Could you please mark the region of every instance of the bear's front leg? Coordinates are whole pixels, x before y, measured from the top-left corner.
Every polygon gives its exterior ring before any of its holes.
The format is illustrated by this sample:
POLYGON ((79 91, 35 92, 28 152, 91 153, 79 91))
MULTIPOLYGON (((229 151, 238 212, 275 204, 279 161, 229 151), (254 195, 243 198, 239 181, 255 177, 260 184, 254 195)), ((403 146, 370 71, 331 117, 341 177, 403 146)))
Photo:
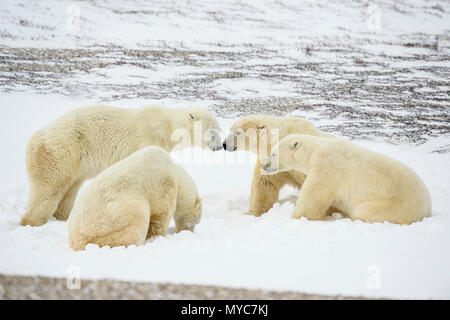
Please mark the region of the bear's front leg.
POLYGON ((166 213, 155 213, 151 215, 148 233, 147 238, 166 235, 167 231, 171 218, 172 215, 168 212, 166 213))
POLYGON ((298 219, 302 217, 312 220, 322 220, 329 214, 331 206, 334 200, 336 192, 336 184, 334 183, 328 178, 312 170, 308 174, 306 179, 301 189, 294 211, 291 216, 291 218, 298 219))
POLYGON ((66 192, 59 203, 55 213, 54 215, 56 219, 66 221, 69 217, 72 209, 78 192, 83 182, 83 180, 79 180, 73 184, 72 185, 66 192))
POLYGON ((255 166, 251 188, 250 197, 250 202, 249 213, 256 216, 260 216, 271 209, 279 197, 279 192, 282 186, 279 186, 280 183, 277 183, 277 176, 281 174, 269 175, 261 175, 261 171, 262 165, 258 162, 255 166))

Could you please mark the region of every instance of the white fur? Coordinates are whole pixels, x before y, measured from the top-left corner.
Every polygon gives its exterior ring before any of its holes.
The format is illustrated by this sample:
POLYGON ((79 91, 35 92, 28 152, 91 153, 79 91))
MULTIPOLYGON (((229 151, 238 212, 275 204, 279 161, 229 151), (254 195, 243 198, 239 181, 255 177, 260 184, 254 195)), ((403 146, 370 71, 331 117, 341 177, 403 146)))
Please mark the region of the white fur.
POLYGON ((30 193, 28 209, 22 219, 22 225, 38 226, 44 224, 53 215, 62 220, 67 220, 79 188, 85 180, 94 177, 103 170, 145 146, 154 145, 170 151, 177 147, 185 147, 193 145, 195 124, 201 124, 200 139, 202 147, 217 148, 215 144, 202 139, 211 129, 220 135, 220 127, 214 116, 203 108, 185 108, 175 109, 149 106, 133 109, 128 109, 103 106, 93 106, 80 108, 70 111, 34 134, 27 147, 27 169, 30 182, 30 193), (182 130, 189 139, 182 144, 178 141, 172 141, 172 135, 182 130))
POLYGON ((319 137, 297 134, 293 134, 282 139, 274 149, 265 167, 267 172, 276 172, 294 169, 302 172, 308 176, 303 184, 292 218, 305 217, 309 219, 323 219, 330 211, 330 206, 354 219, 358 219, 369 222, 382 222, 387 221, 400 224, 408 224, 418 221, 431 215, 431 201, 429 192, 420 178, 407 166, 391 158, 363 148, 341 139, 319 137))
POLYGON ((165 235, 171 218, 175 219, 177 230, 194 230, 195 225, 199 222, 201 214, 201 201, 195 184, 192 179, 183 168, 173 163, 168 153, 159 147, 150 146, 136 152, 106 169, 95 178, 81 195, 74 208, 68 220, 69 240, 71 247, 76 250, 83 250, 88 243, 93 243, 102 246, 123 246, 143 244, 148 237, 165 235))

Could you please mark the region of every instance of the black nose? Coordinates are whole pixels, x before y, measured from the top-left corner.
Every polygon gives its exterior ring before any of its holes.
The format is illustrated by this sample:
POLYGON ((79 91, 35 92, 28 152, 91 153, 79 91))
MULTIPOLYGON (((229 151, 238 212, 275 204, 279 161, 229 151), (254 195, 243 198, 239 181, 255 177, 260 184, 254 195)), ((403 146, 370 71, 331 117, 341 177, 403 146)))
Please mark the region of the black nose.
POLYGON ((226 146, 226 141, 224 141, 223 144, 223 149, 226 150, 227 144, 226 146))

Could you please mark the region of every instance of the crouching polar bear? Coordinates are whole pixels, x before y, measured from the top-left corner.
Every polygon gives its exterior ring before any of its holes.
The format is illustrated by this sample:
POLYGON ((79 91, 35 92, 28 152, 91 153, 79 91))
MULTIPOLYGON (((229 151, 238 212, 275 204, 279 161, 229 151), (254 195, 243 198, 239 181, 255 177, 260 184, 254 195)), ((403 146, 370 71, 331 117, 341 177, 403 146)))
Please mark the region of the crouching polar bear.
POLYGON ((294 134, 286 137, 279 142, 266 162, 263 168, 266 172, 281 172, 293 169, 299 170, 307 175, 300 192, 292 218, 304 217, 315 220, 323 219, 330 212, 329 208, 332 207, 354 219, 358 219, 368 222, 382 222, 386 221, 399 224, 411 224, 431 215, 431 201, 429 192, 420 178, 407 166, 391 158, 357 146, 349 142, 339 139, 322 138, 298 134, 294 134))
POLYGON ((268 175, 262 172, 263 162, 271 152, 271 148, 281 139, 290 134, 297 133, 305 134, 322 137, 335 137, 332 135, 324 132, 316 128, 312 122, 300 117, 293 117, 285 118, 262 115, 252 115, 243 117, 231 125, 230 132, 223 144, 223 148, 228 151, 249 151, 257 155, 257 161, 254 168, 250 194, 250 202, 249 213, 254 215, 259 216, 270 210, 279 197, 280 190, 286 185, 290 185, 298 189, 300 189, 306 177, 304 173, 296 170, 291 170, 271 175, 268 175))
POLYGON ((186 230, 193 231, 201 216, 201 201, 195 183, 182 167, 173 163, 169 154, 161 148, 150 146, 138 151, 101 172, 88 186, 80 196, 68 220, 69 242, 71 247, 76 250, 83 250, 87 244, 92 243, 101 246, 123 246, 144 244, 146 239, 154 236, 165 235, 171 218, 174 218, 177 231, 186 230))
POLYGON ((148 106, 132 109, 128 109, 104 106, 81 107, 68 112, 34 134, 28 145, 26 155, 27 170, 30 183, 30 194, 27 210, 22 219, 21 224, 35 226, 44 225, 53 214, 58 220, 67 220, 79 189, 85 180, 94 177, 106 168, 144 147, 150 145, 158 146, 167 151, 182 147, 197 145, 214 150, 221 150, 220 127, 215 117, 205 109, 197 108, 181 108, 177 109, 148 106))

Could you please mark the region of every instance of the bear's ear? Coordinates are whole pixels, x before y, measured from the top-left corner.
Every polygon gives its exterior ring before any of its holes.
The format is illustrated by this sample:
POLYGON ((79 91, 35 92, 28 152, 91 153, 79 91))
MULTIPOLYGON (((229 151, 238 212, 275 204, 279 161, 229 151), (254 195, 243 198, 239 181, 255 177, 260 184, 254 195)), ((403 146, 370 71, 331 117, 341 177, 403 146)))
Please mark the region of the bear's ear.
POLYGON ((251 120, 246 120, 245 122, 241 123, 241 127, 245 132, 248 129, 252 129, 256 130, 257 128, 257 123, 255 121, 251 120))
POLYGON ((291 145, 291 150, 293 150, 293 151, 297 149, 300 145, 301 144, 297 141, 295 142, 291 145))

